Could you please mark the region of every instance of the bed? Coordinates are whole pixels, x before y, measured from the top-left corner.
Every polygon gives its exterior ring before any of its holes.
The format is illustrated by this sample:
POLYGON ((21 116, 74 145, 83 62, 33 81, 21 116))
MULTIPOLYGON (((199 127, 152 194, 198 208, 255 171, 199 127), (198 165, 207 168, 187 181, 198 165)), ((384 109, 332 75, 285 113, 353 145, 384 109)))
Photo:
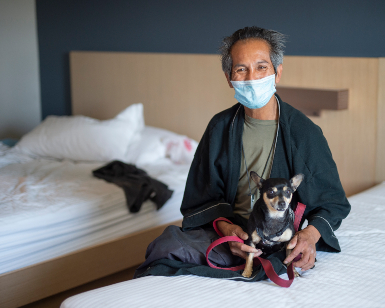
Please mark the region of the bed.
MULTIPOLYGON (((75 51, 70 53, 70 71, 72 115, 81 115, 100 120, 112 119, 130 105, 142 102, 146 126, 167 130, 199 141, 210 118, 215 114, 235 104, 232 90, 228 86, 220 66, 219 57, 215 55, 75 51)), ((284 61, 284 71, 280 86, 310 89, 348 89, 348 110, 322 110, 317 117, 310 118, 321 127, 333 153, 344 189, 349 197, 385 180, 385 165, 383 161, 385 154, 385 82, 385 58, 369 58, 305 57, 287 56, 284 61)), ((0 275, 0 307, 15 307, 32 302, 140 264, 143 260, 147 245, 162 232, 169 223, 180 225, 180 215, 162 224, 121 236, 117 233, 101 242, 63 254, 40 261, 35 260, 28 265, 0 275)), ((180 282, 193 279, 205 280, 198 277, 185 277, 175 278, 149 277, 154 280, 180 282)), ((215 285, 229 282, 214 280, 215 285)), ((88 166, 88 172, 98 165, 88 166)), ((310 273, 302 279, 307 281, 310 273)), ((268 281, 257 285, 265 286, 268 281)), ((65 161, 72 168, 71 162, 65 161)))
MULTIPOLYGON (((269 280, 251 283, 192 276, 162 277, 158 276, 149 276, 124 282, 83 293, 67 299, 62 303, 61 308, 114 307, 234 307, 240 304, 248 306, 260 305, 286 308, 307 306, 316 307, 328 307, 332 305, 338 307, 383 307, 385 296, 383 291, 382 278, 385 271, 385 227, 383 222, 385 218, 384 210, 385 202, 385 182, 349 198, 353 210, 336 233, 340 241, 342 252, 336 253, 318 252, 316 266, 313 270, 302 273, 302 277, 296 278, 290 288, 286 289, 277 286, 269 280)), ((286 280, 288 275, 282 275, 286 280)))
MULTIPOLYGON (((29 268, 36 276, 27 277, 18 287, 37 292, 50 283, 39 284, 42 278, 54 284, 51 289, 56 290, 55 282, 80 274, 95 276, 94 268, 106 268, 108 273, 116 271, 116 265, 108 265, 117 260, 115 254, 121 259, 119 263, 126 268, 140 263, 147 245, 167 224, 179 224, 182 217, 179 210, 190 163, 197 144, 194 140, 163 129, 144 125, 143 104, 132 104, 112 119, 102 121, 83 116, 49 117, 33 130, 27 134, 12 148, 0 142, 0 234, 0 277, 2 292, 12 290, 12 278, 19 272, 25 275, 29 268), (148 199, 141 203, 139 212, 131 212, 127 204, 126 195, 121 187, 93 176, 93 172, 115 159, 144 170, 151 178, 166 184, 173 193, 166 203, 159 205, 148 199), (126 246, 117 253, 116 249, 107 249, 121 240, 126 246), (34 269, 46 271, 48 265, 48 273, 34 273, 34 269), (96 252, 101 253, 102 258, 93 258, 96 252), (130 243, 137 236, 137 242, 130 243), (74 256, 80 260, 74 261, 74 256)), ((17 292, 13 302, 4 302, 4 305, 17 306, 23 303, 25 291, 17 292)), ((99 275, 107 272, 103 270, 95 273, 99 275)), ((2 295, 2 301, 8 297, 2 295)))

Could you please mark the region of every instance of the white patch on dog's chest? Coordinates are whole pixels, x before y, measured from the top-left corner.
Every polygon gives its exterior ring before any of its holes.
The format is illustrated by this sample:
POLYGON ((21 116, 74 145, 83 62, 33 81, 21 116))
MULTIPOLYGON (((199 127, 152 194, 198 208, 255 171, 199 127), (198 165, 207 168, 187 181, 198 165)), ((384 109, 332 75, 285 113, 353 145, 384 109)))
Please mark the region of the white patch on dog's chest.
POLYGON ((285 213, 285 211, 269 210, 268 214, 271 218, 275 219, 284 217, 285 213))
POLYGON ((292 238, 293 234, 292 230, 288 228, 288 229, 285 230, 281 236, 273 238, 272 241, 281 242, 286 242, 290 240, 292 238))

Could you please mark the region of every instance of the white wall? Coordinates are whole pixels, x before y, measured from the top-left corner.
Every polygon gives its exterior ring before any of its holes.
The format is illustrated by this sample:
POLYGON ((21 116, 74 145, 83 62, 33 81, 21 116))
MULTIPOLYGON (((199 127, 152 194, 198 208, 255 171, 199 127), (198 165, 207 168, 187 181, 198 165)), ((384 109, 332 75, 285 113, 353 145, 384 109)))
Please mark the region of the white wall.
POLYGON ((0 0, 0 139, 5 138, 17 138, 34 128, 41 121, 40 85, 39 76, 37 30, 35 0, 0 0))

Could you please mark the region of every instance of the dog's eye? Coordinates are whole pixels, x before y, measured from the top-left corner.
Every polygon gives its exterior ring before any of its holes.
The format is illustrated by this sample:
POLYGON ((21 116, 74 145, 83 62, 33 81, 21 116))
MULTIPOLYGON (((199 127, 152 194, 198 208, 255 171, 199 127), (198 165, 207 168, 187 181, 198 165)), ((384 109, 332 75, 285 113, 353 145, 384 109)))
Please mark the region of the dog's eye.
POLYGON ((288 189, 285 193, 287 197, 288 195, 288 198, 291 194, 291 191, 289 190, 288 189))
POLYGON ((269 197, 270 198, 274 197, 275 193, 274 190, 270 189, 267 191, 268 198, 269 197))

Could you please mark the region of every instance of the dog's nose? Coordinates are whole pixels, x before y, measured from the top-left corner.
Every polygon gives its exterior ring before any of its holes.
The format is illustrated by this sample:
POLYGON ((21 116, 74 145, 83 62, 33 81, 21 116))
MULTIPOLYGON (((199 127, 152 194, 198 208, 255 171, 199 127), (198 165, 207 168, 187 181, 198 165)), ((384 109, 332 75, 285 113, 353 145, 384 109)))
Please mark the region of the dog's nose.
POLYGON ((286 206, 286 205, 285 201, 279 201, 278 204, 278 206, 282 208, 286 206))

